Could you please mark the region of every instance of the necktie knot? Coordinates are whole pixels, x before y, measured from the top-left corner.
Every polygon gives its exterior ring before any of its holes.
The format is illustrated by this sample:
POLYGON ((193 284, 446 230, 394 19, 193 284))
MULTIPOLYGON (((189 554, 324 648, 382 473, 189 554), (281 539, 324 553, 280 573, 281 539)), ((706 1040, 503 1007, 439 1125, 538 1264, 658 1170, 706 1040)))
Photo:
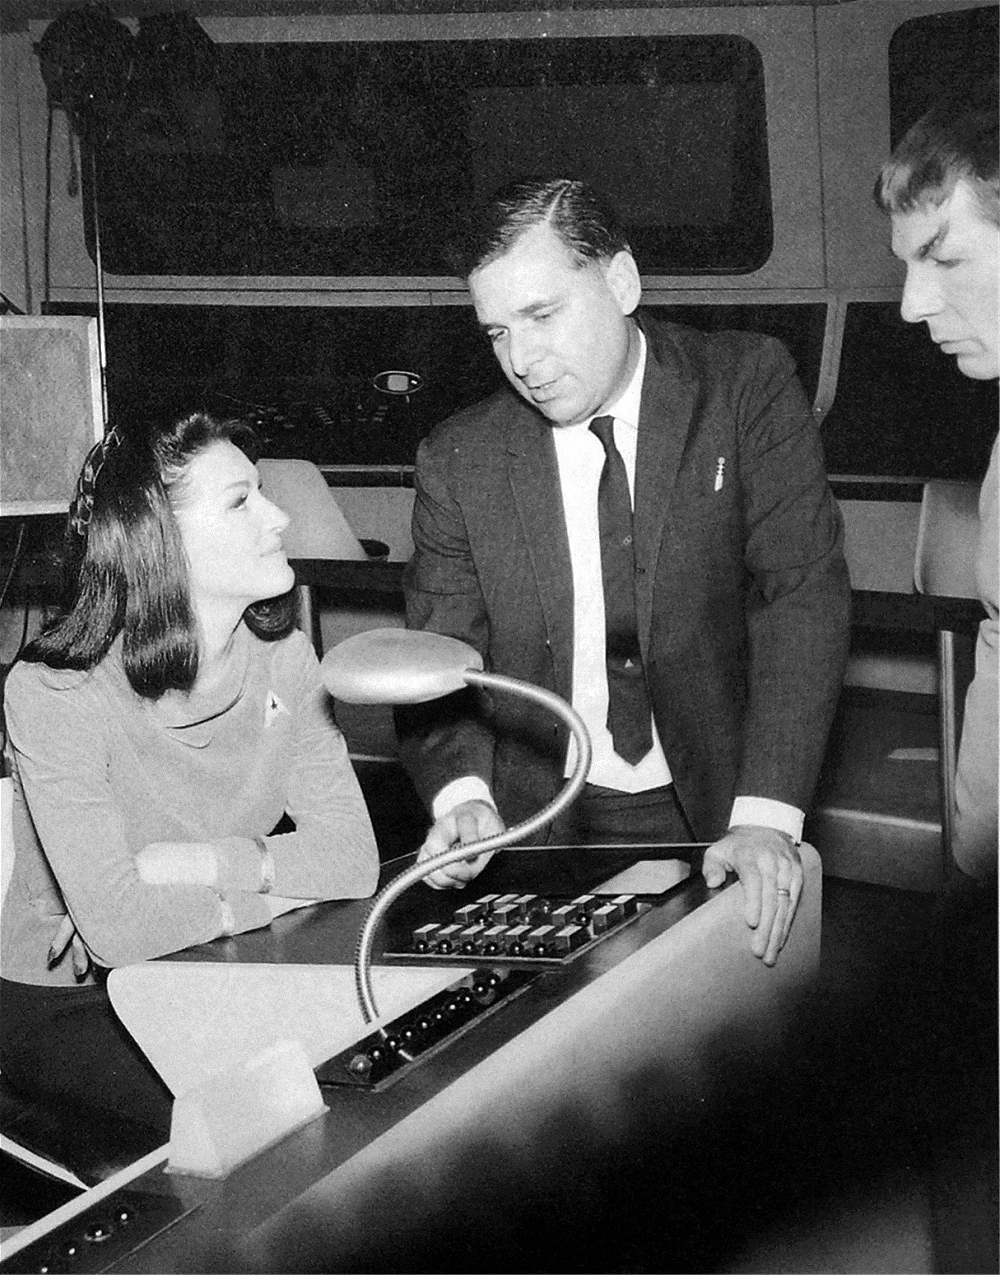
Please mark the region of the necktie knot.
POLYGON ((593 419, 590 424, 589 429, 601 442, 607 455, 611 450, 617 450, 614 439, 614 416, 600 416, 593 419))

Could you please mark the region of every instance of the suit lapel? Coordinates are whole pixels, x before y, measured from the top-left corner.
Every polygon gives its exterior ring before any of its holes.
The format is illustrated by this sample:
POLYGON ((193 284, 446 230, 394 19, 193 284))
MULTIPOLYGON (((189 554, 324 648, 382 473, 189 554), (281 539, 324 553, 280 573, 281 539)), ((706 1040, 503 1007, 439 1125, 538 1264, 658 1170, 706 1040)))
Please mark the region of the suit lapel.
POLYGON ((572 671, 573 615, 572 569, 551 426, 528 408, 519 409, 507 426, 505 438, 509 480, 535 578, 537 597, 543 616, 554 663, 557 688, 565 695, 570 691, 572 671))
POLYGON ((643 324, 647 340, 647 359, 642 391, 637 449, 635 488, 635 540, 638 572, 636 582, 637 621, 640 649, 645 653, 649 648, 655 574, 667 517, 694 408, 695 390, 691 380, 683 375, 669 337, 663 335, 658 341, 643 324))

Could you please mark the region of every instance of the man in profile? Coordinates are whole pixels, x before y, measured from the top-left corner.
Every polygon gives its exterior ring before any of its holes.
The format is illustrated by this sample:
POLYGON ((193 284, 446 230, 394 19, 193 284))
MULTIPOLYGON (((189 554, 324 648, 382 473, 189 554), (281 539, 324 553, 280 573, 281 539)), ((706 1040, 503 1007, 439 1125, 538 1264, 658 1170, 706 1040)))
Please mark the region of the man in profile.
MULTIPOLYGON (((933 1233, 936 1269, 945 1272, 997 1270, 997 1030, 998 664, 998 451, 995 441, 980 498, 980 533, 976 556, 976 583, 987 614, 978 631, 975 675, 968 692, 958 761, 952 850, 959 873, 948 883, 939 901, 936 956, 941 962, 940 1091, 933 1113, 937 1135, 934 1148, 933 1233)), ((901 313, 906 322, 926 322, 932 340, 956 359, 962 374, 981 381, 997 378, 1000 367, 998 292, 1000 285, 1000 203, 997 80, 979 109, 936 107, 918 121, 900 142, 876 184, 876 199, 892 218, 892 249, 907 265, 901 313)))
MULTIPOLYGON (((979 109, 957 112, 945 106, 930 111, 908 131, 880 176, 875 195, 892 220, 892 250, 907 266, 901 313, 906 322, 926 322, 932 340, 946 353, 954 356, 963 375, 980 380, 996 379, 1000 370, 999 293, 1000 283, 1000 182, 998 178, 998 117, 995 79, 991 100, 979 109)), ((996 876, 998 843, 998 496, 998 454, 995 442, 980 499, 980 535, 976 559, 976 584, 987 614, 978 631, 975 675, 967 696, 956 778, 956 804, 952 848, 956 864, 965 875, 988 880, 996 876)))
MULTIPOLYGON (((408 625, 460 638, 480 650, 488 667, 554 690, 580 711, 595 743, 585 792, 549 837, 575 844, 705 841, 704 878, 717 887, 731 869, 741 876, 753 953, 772 965, 788 934, 803 882, 798 842, 839 692, 847 647, 850 598, 839 512, 827 484, 817 432, 787 351, 775 341, 745 332, 705 333, 635 315, 641 291, 638 267, 616 215, 583 182, 557 179, 520 183, 496 197, 469 220, 458 266, 468 280, 474 311, 510 384, 490 398, 441 424, 419 448, 413 528, 415 551, 405 578, 408 625)), ((396 714, 404 761, 435 820, 421 855, 476 841, 534 813, 553 797, 574 762, 565 731, 534 705, 499 695, 489 705, 468 696, 396 714)), ((482 858, 441 868, 428 879, 438 887, 463 885, 483 867, 482 858)))

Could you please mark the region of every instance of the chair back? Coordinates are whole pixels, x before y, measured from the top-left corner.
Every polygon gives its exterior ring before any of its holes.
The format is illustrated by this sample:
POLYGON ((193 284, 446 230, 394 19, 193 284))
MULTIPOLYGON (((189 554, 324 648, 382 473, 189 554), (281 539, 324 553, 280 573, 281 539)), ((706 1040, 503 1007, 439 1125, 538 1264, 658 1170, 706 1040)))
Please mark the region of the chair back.
POLYGON ((924 485, 917 539, 914 579, 917 590, 930 597, 973 598, 978 596, 975 577, 977 546, 979 531, 979 485, 972 482, 933 480, 924 485))
POLYGON ((318 467, 310 462, 296 459, 263 459, 257 462, 264 495, 289 515, 291 521, 282 538, 288 559, 307 559, 366 560, 367 555, 359 540, 347 522, 318 467))

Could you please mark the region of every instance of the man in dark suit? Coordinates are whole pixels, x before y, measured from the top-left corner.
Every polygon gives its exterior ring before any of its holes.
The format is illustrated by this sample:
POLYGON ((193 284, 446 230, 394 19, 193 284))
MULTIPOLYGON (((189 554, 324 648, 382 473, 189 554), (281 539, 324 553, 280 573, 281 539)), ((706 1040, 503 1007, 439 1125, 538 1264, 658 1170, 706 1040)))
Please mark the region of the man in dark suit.
MULTIPOLYGON (((438 426, 419 449, 413 527, 415 553, 405 575, 408 625, 456 636, 481 650, 487 667, 552 689, 573 703, 591 729, 595 752, 583 797, 549 836, 555 841, 710 841, 702 871, 712 887, 734 869, 742 880, 754 954, 773 964, 789 930, 803 881, 797 844, 841 684, 848 638, 849 590, 839 514, 826 481, 817 433, 787 352, 774 340, 735 332, 712 335, 634 317, 641 290, 638 268, 614 215, 580 182, 523 182, 488 205, 467 232, 464 264, 474 308, 511 386, 438 426)), ((508 696, 486 701, 468 694, 396 715, 404 760, 435 821, 421 854, 477 840, 533 813, 555 794, 572 763, 565 731, 540 709, 508 696)), ((462 885, 484 866, 482 856, 440 870, 429 879, 436 886, 462 885)))

